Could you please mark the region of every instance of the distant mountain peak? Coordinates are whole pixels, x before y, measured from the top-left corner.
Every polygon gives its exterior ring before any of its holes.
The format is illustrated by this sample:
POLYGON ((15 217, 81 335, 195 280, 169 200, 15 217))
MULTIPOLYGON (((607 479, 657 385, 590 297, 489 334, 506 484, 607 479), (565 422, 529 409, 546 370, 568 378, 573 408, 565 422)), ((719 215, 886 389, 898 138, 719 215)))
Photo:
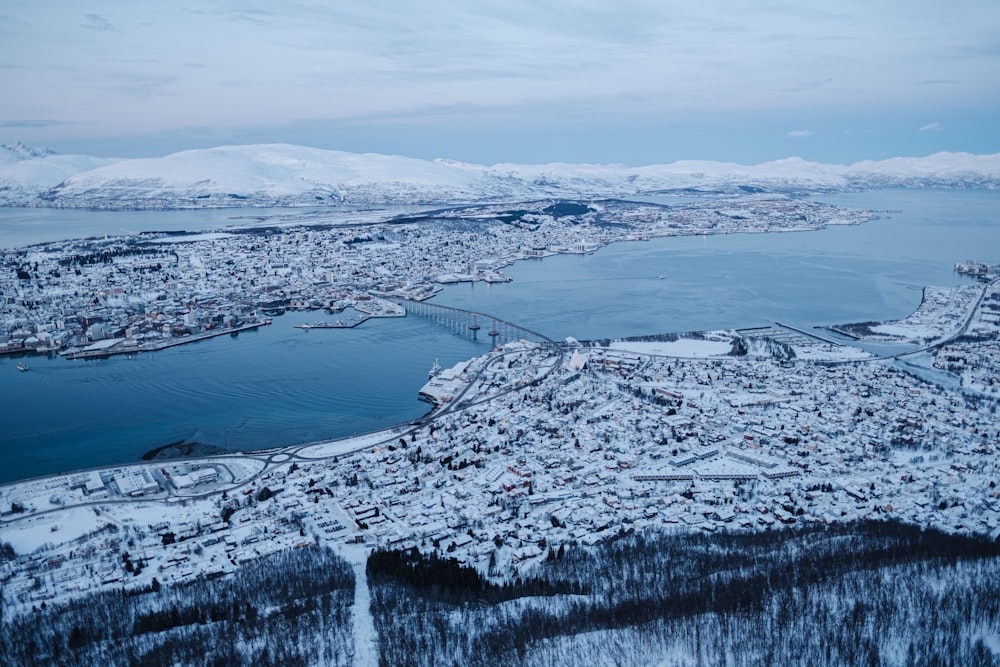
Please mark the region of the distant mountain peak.
POLYGON ((0 148, 16 159, 26 159, 43 158, 56 155, 54 151, 44 147, 32 147, 18 141, 13 143, 0 145, 0 148))
POLYGON ((236 145, 187 150, 161 157, 122 160, 58 155, 18 143, 3 147, 0 158, 0 205, 151 209, 261 206, 450 204, 552 197, 617 197, 690 192, 722 194, 760 193, 801 194, 895 187, 1000 188, 1000 154, 940 153, 925 157, 905 157, 843 165, 816 163, 795 156, 754 165, 696 160, 632 167, 616 164, 530 164, 500 163, 489 166, 442 158, 431 160, 372 153, 361 154, 284 144, 236 145))

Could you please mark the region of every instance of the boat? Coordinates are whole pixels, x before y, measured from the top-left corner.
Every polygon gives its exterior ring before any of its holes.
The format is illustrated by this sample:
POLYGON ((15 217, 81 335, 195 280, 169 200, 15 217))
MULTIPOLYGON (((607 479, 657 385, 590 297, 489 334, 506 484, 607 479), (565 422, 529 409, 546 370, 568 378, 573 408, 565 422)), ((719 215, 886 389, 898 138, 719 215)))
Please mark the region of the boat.
POLYGON ((28 371, 28 366, 23 362, 21 362, 17 364, 17 369, 21 372, 28 371))
POLYGON ((432 378, 436 377, 439 372, 441 371, 441 367, 439 363, 437 357, 434 363, 429 372, 429 376, 432 378))
POLYGON ((958 273, 973 276, 986 276, 989 272, 989 267, 984 263, 971 259, 964 262, 955 263, 955 269, 958 273))
POLYGON ((494 272, 485 274, 484 278, 483 278, 485 282, 490 284, 495 283, 502 283, 511 282, 512 278, 503 274, 499 272, 494 272))

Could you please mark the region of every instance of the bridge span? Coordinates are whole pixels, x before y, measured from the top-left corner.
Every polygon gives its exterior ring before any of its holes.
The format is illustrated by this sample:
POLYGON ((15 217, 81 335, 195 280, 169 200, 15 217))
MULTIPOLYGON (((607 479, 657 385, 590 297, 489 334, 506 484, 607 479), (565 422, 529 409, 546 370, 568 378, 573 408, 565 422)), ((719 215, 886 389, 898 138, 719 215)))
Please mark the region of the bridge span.
POLYGON ((438 304, 399 298, 389 299, 404 307, 408 314, 426 318, 460 336, 474 340, 492 339, 496 345, 523 339, 531 342, 553 347, 558 346, 556 342, 543 334, 488 314, 438 304))

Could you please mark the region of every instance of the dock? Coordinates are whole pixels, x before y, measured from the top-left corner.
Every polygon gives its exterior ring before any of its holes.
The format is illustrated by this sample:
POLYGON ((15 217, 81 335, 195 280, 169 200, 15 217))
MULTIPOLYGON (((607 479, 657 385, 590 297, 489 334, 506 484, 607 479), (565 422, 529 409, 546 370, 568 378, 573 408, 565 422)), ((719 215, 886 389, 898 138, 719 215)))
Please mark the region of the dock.
POLYGON ((311 324, 303 324, 295 325, 293 327, 307 331, 313 329, 338 329, 353 328, 373 317, 367 314, 362 316, 344 318, 338 320, 333 323, 322 322, 318 322, 311 324))
POLYGON ((816 333, 807 331, 796 327, 779 322, 775 322, 776 327, 777 326, 829 344, 839 346, 840 346, 844 343, 835 341, 829 338, 824 337, 816 333))
POLYGON ((849 338, 853 340, 861 340, 860 336, 853 334, 834 325, 829 326, 821 327, 827 330, 842 336, 849 338))

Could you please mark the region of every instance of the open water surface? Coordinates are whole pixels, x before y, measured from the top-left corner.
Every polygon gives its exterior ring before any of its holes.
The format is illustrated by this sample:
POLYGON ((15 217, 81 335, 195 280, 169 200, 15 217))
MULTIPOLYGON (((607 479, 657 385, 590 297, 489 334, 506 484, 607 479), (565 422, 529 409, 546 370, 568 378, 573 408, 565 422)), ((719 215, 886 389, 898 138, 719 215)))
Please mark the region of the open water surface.
POLYGON ((830 196, 819 199, 847 207, 901 211, 858 226, 835 226, 812 232, 686 236, 614 244, 590 255, 562 255, 522 262, 503 270, 515 280, 508 284, 467 283, 451 287, 436 299, 441 303, 493 313, 554 338, 602 339, 656 333, 767 326, 777 321, 802 327, 905 317, 920 304, 923 286, 965 284, 973 281, 953 272, 954 263, 970 258, 1000 263, 1000 192, 966 191, 881 191, 830 196))
MULTIPOLYGON (((443 367, 486 351, 489 342, 458 337, 418 317, 367 321, 358 328, 302 331, 291 326, 316 319, 312 312, 276 317, 272 326, 157 352, 85 362, 30 357, 30 372, 17 373, 15 360, 0 358, 0 456, 0 482, 74 469, 135 461, 146 451, 176 441, 198 442, 234 450, 253 450, 351 435, 414 419, 429 408, 415 397, 436 357, 443 367)), ((676 237, 615 244, 590 255, 565 255, 521 262, 504 270, 515 280, 507 284, 450 285, 435 302, 489 313, 556 338, 598 339, 653 333, 762 326, 778 321, 801 326, 903 318, 919 305, 922 286, 969 283, 953 272, 954 262, 969 259, 1000 263, 1000 192, 895 190, 819 197, 822 201, 871 209, 903 209, 871 223, 811 232, 676 237)), ((233 216, 258 216, 261 211, 110 212, 0 209, 0 246, 67 238, 152 229, 211 229, 234 223, 233 216), (31 219, 39 228, 37 239, 22 227, 31 219), (93 229, 97 219, 108 228, 93 229)))
POLYGON ((255 331, 245 331, 155 352, 97 360, 69 361, 62 358, 27 357, 28 372, 16 371, 17 359, 0 358, 0 387, 4 417, 0 427, 0 482, 75 469, 136 461, 150 449, 180 441, 201 443, 238 451, 256 450, 357 434, 416 419, 431 408, 416 397, 436 357, 444 368, 488 350, 488 343, 459 337, 421 318, 372 319, 353 329, 297 329, 292 325, 315 320, 314 313, 290 313, 255 331))

